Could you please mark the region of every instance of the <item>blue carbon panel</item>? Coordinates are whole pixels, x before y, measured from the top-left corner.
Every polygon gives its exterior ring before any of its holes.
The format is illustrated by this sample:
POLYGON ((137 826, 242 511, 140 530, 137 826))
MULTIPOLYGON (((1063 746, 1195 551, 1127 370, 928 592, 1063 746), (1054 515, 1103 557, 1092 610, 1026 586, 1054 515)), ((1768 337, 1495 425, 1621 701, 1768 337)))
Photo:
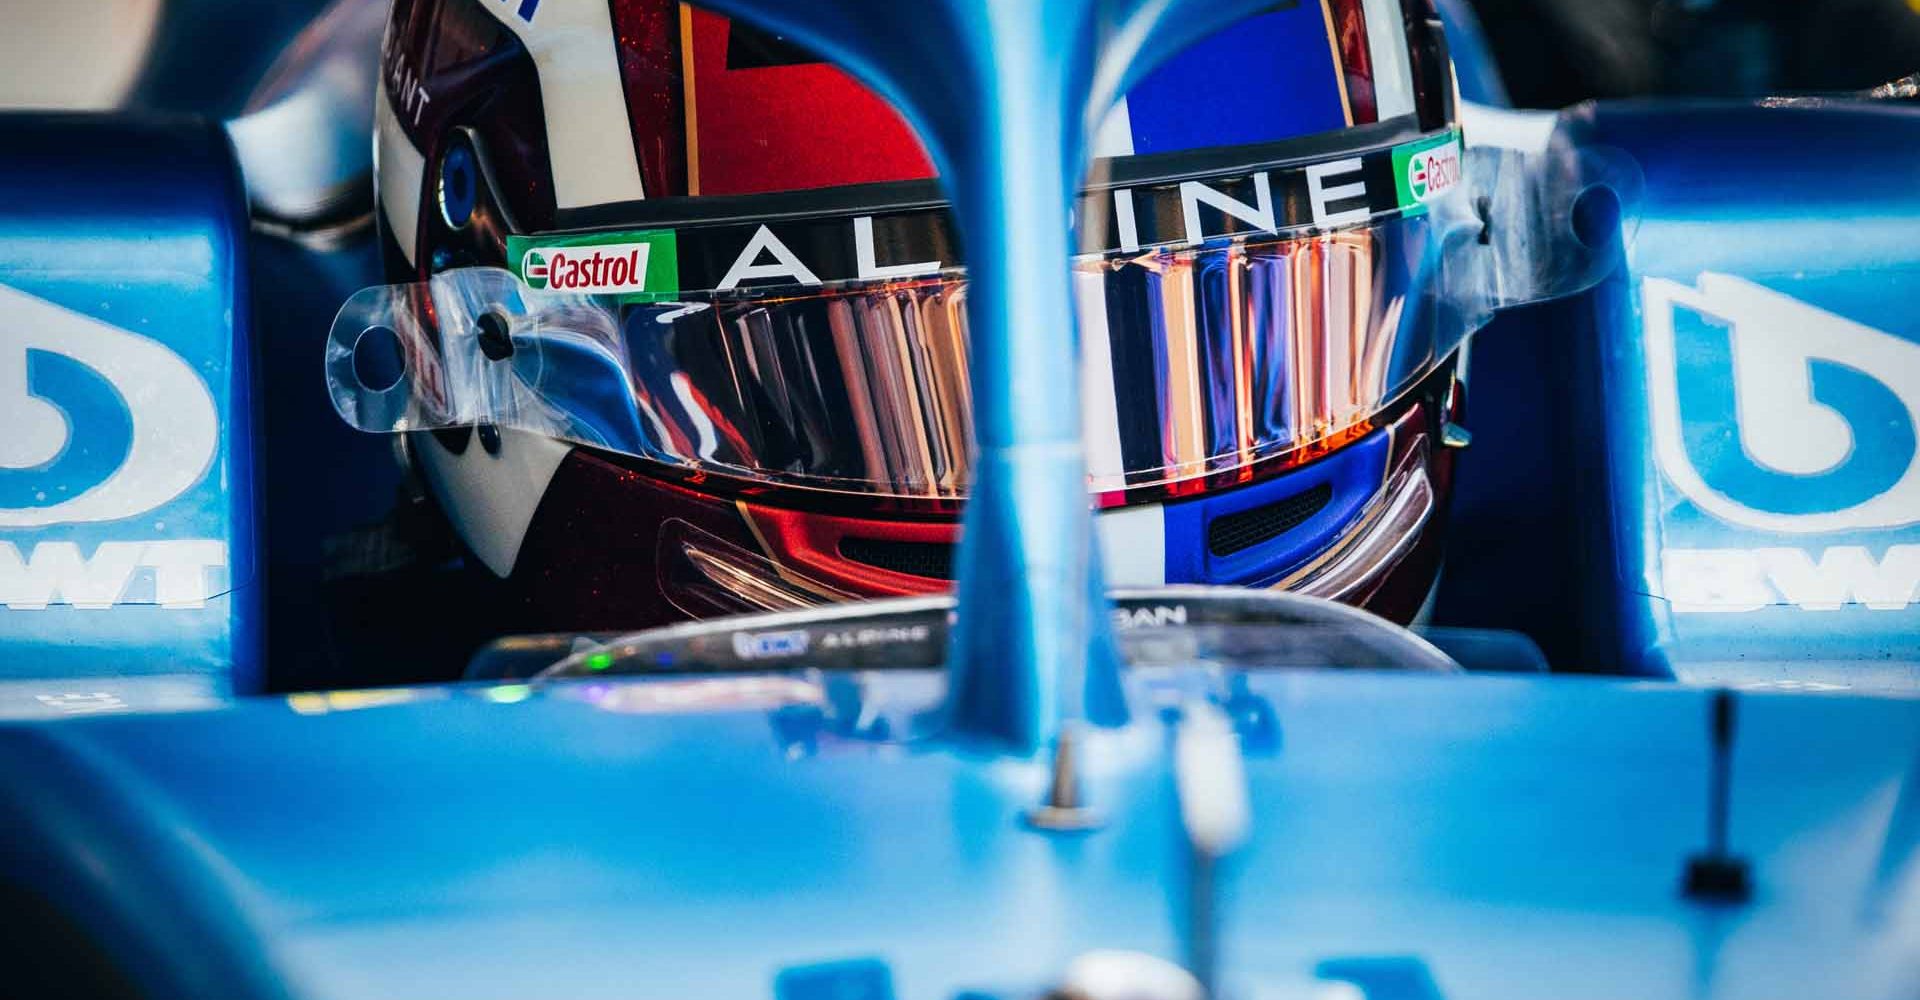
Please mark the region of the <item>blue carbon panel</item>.
POLYGON ((1322 6, 1318 3, 1301 3, 1245 20, 1182 51, 1135 84, 1126 94, 1135 153, 1146 154, 1279 140, 1342 128, 1347 124, 1339 71, 1334 59, 1322 6))
POLYGON ((1770 108, 1721 105, 1601 109, 1588 140, 1632 151, 1646 172, 1646 199, 1628 270, 1591 295, 1591 315, 1604 348, 1584 359, 1590 391, 1583 424, 1602 429, 1604 481, 1582 495, 1589 526, 1611 526, 1613 574, 1595 573, 1594 627, 1629 670, 1701 680, 1903 688, 1920 686, 1920 316, 1911 306, 1920 293, 1920 189, 1913 184, 1911 152, 1920 142, 1920 113, 1906 107, 1824 103, 1770 108))
POLYGON ((165 689, 177 696, 182 676, 206 678, 205 691, 255 688, 260 637, 254 544, 251 394, 241 251, 246 232, 245 201, 225 134, 212 125, 106 116, 0 116, 0 388, 6 435, 0 442, 0 685, 0 711, 91 711, 144 701, 136 683, 123 694, 92 679, 172 676, 165 689))

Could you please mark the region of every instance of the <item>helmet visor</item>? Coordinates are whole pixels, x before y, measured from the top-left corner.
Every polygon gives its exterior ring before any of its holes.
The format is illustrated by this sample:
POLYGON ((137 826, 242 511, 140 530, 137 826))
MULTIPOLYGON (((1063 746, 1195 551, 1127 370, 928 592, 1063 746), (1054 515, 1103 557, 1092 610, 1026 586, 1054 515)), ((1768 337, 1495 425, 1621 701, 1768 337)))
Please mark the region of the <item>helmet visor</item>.
MULTIPOLYGON (((334 403, 349 422, 368 431, 409 431, 489 423, 533 431, 724 481, 890 497, 961 499, 969 482, 972 431, 965 271, 944 266, 901 218, 863 216, 788 224, 850 229, 851 263, 801 255, 824 242, 800 230, 757 225, 700 277, 711 242, 699 229, 604 235, 518 253, 519 272, 481 267, 443 272, 425 284, 367 289, 350 300, 337 319, 327 354, 334 403), (680 291, 687 280, 730 287, 680 291), (875 231, 905 236, 876 243, 875 231)), ((1180 493, 1304 460, 1358 436, 1501 303, 1489 289, 1530 298, 1593 274, 1606 253, 1501 255, 1512 239, 1489 240, 1463 189, 1458 137, 1450 133, 1344 160, 1211 182, 1101 189, 1081 201, 1082 233, 1105 232, 1071 267, 1078 329, 1032 336, 1078 335, 1091 490, 1113 503, 1145 492, 1180 493)))

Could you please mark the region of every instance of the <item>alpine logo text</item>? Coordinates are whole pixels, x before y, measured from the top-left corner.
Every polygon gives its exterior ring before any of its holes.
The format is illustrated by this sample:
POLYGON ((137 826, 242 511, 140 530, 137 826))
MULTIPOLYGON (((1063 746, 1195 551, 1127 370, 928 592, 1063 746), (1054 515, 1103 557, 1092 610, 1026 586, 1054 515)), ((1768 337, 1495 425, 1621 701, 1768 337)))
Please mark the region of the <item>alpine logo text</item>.
MULTIPOLYGON (((1300 232, 1330 232, 1394 213, 1421 213, 1465 188, 1464 163, 1457 132, 1330 161, 1252 170, 1236 166, 1219 175, 1083 190, 1074 207, 1080 255, 1090 256, 1155 248, 1193 247, 1300 232)), ((697 226, 678 231, 679 288, 728 290, 766 283, 818 286, 838 281, 904 279, 942 272, 960 256, 950 214, 944 207, 908 209, 886 215, 824 216, 751 224, 697 226)))

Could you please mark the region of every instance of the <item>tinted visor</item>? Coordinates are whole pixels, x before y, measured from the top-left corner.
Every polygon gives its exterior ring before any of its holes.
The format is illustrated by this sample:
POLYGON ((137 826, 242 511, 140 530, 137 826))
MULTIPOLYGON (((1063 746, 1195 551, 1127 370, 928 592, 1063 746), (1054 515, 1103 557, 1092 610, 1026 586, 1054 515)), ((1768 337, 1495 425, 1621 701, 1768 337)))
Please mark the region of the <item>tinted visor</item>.
MULTIPOLYGON (((425 285, 370 289, 351 300, 337 323, 329 357, 337 406, 366 430, 408 430, 490 423, 527 429, 672 467, 737 481, 881 496, 960 499, 969 482, 971 440, 965 272, 953 267, 943 208, 898 213, 602 233, 517 241, 510 255, 517 268, 445 271, 425 285), (365 378, 382 350, 399 350, 404 377, 388 388, 365 378)), ((1446 131, 1350 156, 1196 180, 1100 186, 1081 200, 1081 232, 1090 249, 1072 263, 1091 488, 1111 501, 1289 465, 1351 439, 1450 352, 1479 312, 1448 296, 1436 276, 1449 250, 1478 231, 1455 207, 1462 166, 1457 134, 1446 131)))
MULTIPOLYGON (((1092 489, 1100 493, 1156 486, 1233 470, 1341 437, 1363 424, 1449 350, 1427 302, 1409 298, 1429 260, 1432 229, 1425 219, 1405 219, 1360 231, 1192 249, 1165 249, 1080 260, 1072 273, 1086 364, 1083 387, 1092 489)), ((622 310, 619 342, 594 345, 595 366, 617 359, 630 377, 632 409, 614 393, 615 412, 592 414, 588 441, 613 450, 761 481, 904 496, 959 497, 965 493, 973 437, 967 363, 966 277, 955 274, 901 281, 757 295, 717 293, 703 301, 631 305, 622 310)), ((576 402, 564 402, 567 412, 589 417, 576 402)))

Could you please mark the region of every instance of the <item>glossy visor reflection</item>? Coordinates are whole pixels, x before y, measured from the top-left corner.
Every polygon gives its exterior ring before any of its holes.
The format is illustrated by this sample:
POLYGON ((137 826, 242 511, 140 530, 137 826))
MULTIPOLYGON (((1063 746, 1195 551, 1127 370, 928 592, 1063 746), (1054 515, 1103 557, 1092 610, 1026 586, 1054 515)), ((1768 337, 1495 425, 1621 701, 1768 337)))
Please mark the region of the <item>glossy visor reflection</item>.
MULTIPOLYGON (((507 272, 478 269, 439 275, 430 286, 433 308, 383 317, 408 345, 409 388, 403 399, 335 381, 336 403, 359 427, 397 431, 492 421, 682 467, 760 482, 892 496, 959 499, 969 480, 973 431, 969 384, 965 276, 957 272, 897 282, 701 294, 681 301, 619 304, 614 299, 529 291, 507 272), (432 335, 407 318, 424 312, 435 317, 432 335)), ((1426 217, 1403 217, 1357 231, 1083 258, 1074 264, 1091 487, 1097 493, 1169 486, 1336 444, 1355 433, 1442 357, 1457 338, 1431 298, 1415 294, 1438 253, 1426 217)), ((360 330, 344 312, 329 361, 339 373, 360 330)))

